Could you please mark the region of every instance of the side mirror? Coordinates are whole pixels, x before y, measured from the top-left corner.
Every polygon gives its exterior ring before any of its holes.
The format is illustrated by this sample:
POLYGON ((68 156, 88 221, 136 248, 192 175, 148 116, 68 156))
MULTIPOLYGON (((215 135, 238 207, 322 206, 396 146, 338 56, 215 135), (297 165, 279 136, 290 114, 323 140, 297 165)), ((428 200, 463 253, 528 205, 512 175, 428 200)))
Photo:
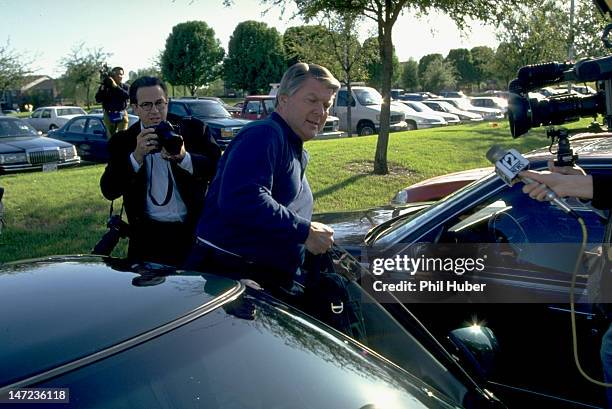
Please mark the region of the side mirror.
POLYGON ((469 365, 468 371, 473 373, 485 381, 494 372, 496 357, 499 352, 499 345, 493 331, 487 327, 476 325, 453 330, 449 333, 448 338, 456 349, 461 361, 469 365))

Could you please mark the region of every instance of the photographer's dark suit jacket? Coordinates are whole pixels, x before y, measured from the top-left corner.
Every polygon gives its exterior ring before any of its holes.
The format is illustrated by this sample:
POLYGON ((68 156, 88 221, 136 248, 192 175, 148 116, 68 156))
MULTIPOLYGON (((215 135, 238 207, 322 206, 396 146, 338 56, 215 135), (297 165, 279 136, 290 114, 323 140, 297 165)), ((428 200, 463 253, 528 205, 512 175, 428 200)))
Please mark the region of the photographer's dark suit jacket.
MULTIPOLYGON (((100 181, 102 194, 109 200, 113 200, 123 196, 124 208, 132 231, 144 228, 148 221, 145 212, 145 208, 147 193, 147 176, 145 167, 141 166, 138 172, 134 172, 130 157, 136 146, 136 139, 141 130, 141 125, 140 121, 127 130, 116 133, 110 140, 108 146, 110 158, 100 181)), ((203 133, 193 133, 198 128, 185 126, 185 148, 190 153, 193 166, 193 175, 180 167, 175 163, 171 163, 171 168, 176 185, 188 211, 185 223, 192 234, 203 206, 207 185, 214 176, 221 151, 212 138, 206 139, 203 133), (194 145, 194 150, 189 149, 194 145)), ((138 244, 130 240, 130 248, 138 244)))

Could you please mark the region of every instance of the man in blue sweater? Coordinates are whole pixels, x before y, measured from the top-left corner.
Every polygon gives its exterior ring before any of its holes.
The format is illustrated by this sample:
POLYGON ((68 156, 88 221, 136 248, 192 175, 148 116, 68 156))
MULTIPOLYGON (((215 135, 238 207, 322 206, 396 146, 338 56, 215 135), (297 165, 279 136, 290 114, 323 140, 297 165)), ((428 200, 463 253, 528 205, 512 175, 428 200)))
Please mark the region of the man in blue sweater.
POLYGON ((313 196, 305 175, 308 155, 302 144, 317 135, 325 124, 333 98, 341 83, 325 68, 314 64, 297 63, 284 73, 276 98, 276 111, 267 119, 254 122, 243 128, 230 144, 219 162, 216 176, 211 183, 197 229, 197 241, 185 267, 198 270, 217 270, 284 286, 289 285, 300 271, 305 249, 314 254, 323 254, 333 245, 333 229, 323 224, 310 221, 313 208, 313 196))

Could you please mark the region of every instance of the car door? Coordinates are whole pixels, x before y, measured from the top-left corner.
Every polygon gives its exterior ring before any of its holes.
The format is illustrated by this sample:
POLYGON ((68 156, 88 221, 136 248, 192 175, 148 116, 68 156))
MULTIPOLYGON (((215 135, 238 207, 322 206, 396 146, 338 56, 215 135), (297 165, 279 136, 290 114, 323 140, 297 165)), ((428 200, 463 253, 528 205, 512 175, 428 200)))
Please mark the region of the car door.
POLYGON ((587 239, 585 251, 581 252, 582 233, 579 222, 549 202, 536 202, 521 192, 522 183, 510 187, 503 186, 493 194, 481 198, 430 230, 418 241, 431 243, 430 252, 443 259, 456 256, 452 252, 458 250, 465 259, 482 259, 485 267, 482 271, 464 276, 471 280, 487 285, 487 298, 477 293, 469 295, 465 301, 446 306, 427 303, 411 308, 420 319, 432 323, 433 331, 443 338, 450 329, 465 323, 481 324, 485 322, 496 334, 502 351, 499 358, 499 370, 491 380, 496 391, 508 401, 521 402, 536 394, 560 397, 569 401, 601 406, 604 396, 603 391, 584 380, 575 368, 571 338, 569 298, 572 275, 576 261, 580 259, 575 295, 582 304, 576 304, 578 336, 583 367, 587 368, 587 372, 600 378, 599 347, 603 332, 609 323, 598 319, 582 294, 586 287, 591 264, 600 248, 605 226, 597 210, 577 200, 568 201, 573 210, 582 217, 586 225, 587 239))
POLYGON ((275 100, 273 99, 266 99, 262 101, 263 103, 264 113, 264 117, 267 117, 274 112, 276 108, 275 105, 275 100))
POLYGON ((66 125, 63 130, 61 134, 61 139, 76 146, 78 154, 83 158, 85 158, 87 153, 87 146, 85 146, 86 150, 83 150, 83 145, 86 144, 85 127, 86 129, 87 118, 83 117, 81 118, 75 118, 70 121, 66 125))
POLYGON ((52 109, 46 108, 42 111, 40 118, 40 123, 39 121, 40 126, 39 130, 46 132, 48 131, 50 126, 52 122, 52 109))
POLYGON ((82 145, 83 152, 87 152, 86 159, 91 161, 104 163, 108 161, 109 156, 107 146, 107 140, 106 129, 102 121, 98 118, 89 118, 85 129, 84 142, 82 145))
POLYGON ((30 119, 29 117, 29 122, 35 129, 40 130, 41 130, 41 117, 40 119, 43 110, 39 108, 32 113, 30 119))

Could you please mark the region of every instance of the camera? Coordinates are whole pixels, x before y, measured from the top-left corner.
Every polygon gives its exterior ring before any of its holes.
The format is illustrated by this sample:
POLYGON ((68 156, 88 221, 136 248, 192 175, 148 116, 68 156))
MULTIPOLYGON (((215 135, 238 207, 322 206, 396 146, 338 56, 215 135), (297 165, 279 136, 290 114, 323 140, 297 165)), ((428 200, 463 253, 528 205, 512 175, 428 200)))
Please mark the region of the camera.
POLYGON ((612 77, 612 56, 594 59, 590 58, 581 60, 575 64, 554 62, 544 64, 530 65, 521 68, 518 72, 517 78, 510 82, 509 87, 508 117, 512 136, 516 138, 524 134, 533 127, 552 125, 559 125, 577 120, 581 117, 595 117, 599 114, 605 115, 608 128, 612 129, 612 77), (529 92, 542 87, 563 82, 590 82, 596 80, 598 90, 595 94, 583 96, 567 93, 552 96, 545 99, 529 98, 529 92))
POLYGON ((107 64, 105 63, 99 70, 99 78, 100 84, 107 85, 108 87, 111 77, 111 70, 107 64))
POLYGON ((175 128, 168 121, 163 121, 154 127, 155 132, 158 136, 158 140, 161 146, 171 155, 176 155, 180 153, 183 144, 183 140, 182 136, 175 132, 175 128))
POLYGON ((93 249, 92 254, 109 256, 118 243, 119 239, 129 237, 129 224, 122 220, 121 215, 112 215, 107 222, 108 232, 106 232, 93 249))

